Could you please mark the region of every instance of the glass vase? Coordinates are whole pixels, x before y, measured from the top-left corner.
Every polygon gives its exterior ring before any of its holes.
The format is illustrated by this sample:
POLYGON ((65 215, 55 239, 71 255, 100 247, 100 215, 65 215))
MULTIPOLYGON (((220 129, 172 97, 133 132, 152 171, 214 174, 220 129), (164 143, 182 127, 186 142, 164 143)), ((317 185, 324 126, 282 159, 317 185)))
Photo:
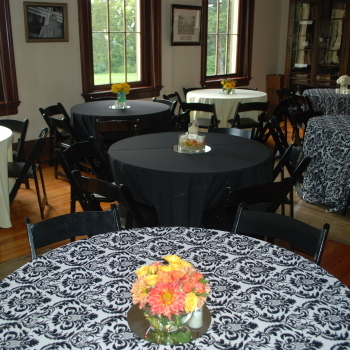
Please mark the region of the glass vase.
POLYGON ((118 91, 117 107, 118 108, 122 109, 126 108, 126 93, 122 91, 120 91, 119 93, 118 91))
POLYGON ((145 335, 145 340, 154 343, 166 345, 175 345, 190 342, 192 338, 191 332, 187 326, 188 321, 189 321, 193 313, 185 314, 173 315, 169 321, 169 318, 162 315, 155 315, 151 313, 149 309, 145 308, 143 312, 147 320, 151 324, 145 335))
POLYGON ((223 92, 226 94, 231 94, 232 90, 233 89, 225 89, 224 87, 223 92))
POLYGON ((349 85, 345 84, 341 84, 343 85, 340 85, 340 91, 339 89, 340 94, 346 94, 347 92, 347 86, 349 85))

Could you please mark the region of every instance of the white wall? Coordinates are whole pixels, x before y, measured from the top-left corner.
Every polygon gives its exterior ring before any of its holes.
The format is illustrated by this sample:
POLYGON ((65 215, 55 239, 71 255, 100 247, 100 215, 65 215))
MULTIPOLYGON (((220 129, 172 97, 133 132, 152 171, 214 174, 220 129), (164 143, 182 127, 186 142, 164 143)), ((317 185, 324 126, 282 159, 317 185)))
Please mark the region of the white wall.
MULTIPOLYGON (((25 43, 23 1, 10 0, 10 6, 19 96, 21 102, 18 115, 10 117, 22 120, 29 117, 28 140, 36 138, 42 128, 46 126, 38 109, 61 102, 68 111, 74 105, 83 102, 81 80, 77 1, 73 0, 55 1, 68 3, 69 23, 69 42, 45 43, 25 43)), ((283 74, 285 56, 286 30, 289 0, 256 0, 255 11, 252 74, 251 86, 265 91, 266 74, 283 74)), ((171 28, 170 22, 171 14, 171 5, 175 0, 162 0, 162 83, 164 87, 160 94, 176 91, 182 92, 183 87, 200 85, 200 60, 201 50, 200 46, 171 46, 170 42, 171 28)), ((175 4, 201 5, 201 0, 176 1, 175 4)))

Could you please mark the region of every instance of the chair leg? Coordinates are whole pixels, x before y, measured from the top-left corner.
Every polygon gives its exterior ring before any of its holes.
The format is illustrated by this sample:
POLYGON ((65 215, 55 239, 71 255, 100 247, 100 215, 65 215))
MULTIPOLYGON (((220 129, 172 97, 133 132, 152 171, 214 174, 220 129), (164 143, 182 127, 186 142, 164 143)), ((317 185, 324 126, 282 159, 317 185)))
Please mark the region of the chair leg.
POLYGON ((30 189, 30 185, 29 180, 27 177, 25 180, 25 185, 26 189, 30 189))
POLYGON ((71 189, 70 204, 70 213, 75 213, 76 211, 76 199, 74 195, 72 190, 71 189))
POLYGON ((35 169, 33 172, 34 176, 34 180, 37 194, 38 201, 41 217, 44 221, 44 213, 45 205, 47 205, 48 204, 44 180, 40 164, 38 165, 37 165, 40 177, 42 188, 43 193, 43 197, 41 199, 41 196, 38 178, 35 169))
POLYGON ((53 159, 54 145, 53 147, 54 141, 54 137, 52 132, 50 129, 50 134, 48 138, 49 138, 49 166, 53 166, 53 159))

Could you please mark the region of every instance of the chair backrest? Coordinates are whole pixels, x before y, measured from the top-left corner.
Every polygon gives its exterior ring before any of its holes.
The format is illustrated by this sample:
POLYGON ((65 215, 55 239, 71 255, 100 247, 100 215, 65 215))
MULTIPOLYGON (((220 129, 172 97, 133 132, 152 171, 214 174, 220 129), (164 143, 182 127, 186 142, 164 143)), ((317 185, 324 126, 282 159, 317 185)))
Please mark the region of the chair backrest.
POLYGON ((10 129, 14 132, 19 134, 19 137, 17 141, 17 148, 15 153, 14 154, 14 159, 12 160, 19 162, 25 162, 24 145, 29 122, 28 118, 22 121, 11 119, 0 119, 0 126, 2 126, 6 127, 10 129))
POLYGON ((319 229, 291 217, 268 212, 260 212, 247 210, 245 205, 243 202, 238 208, 234 224, 231 232, 233 233, 254 236, 258 235, 264 237, 272 238, 282 240, 291 244, 293 248, 297 249, 312 256, 315 263, 319 266, 329 230, 329 224, 324 224, 323 228, 319 229))
POLYGON ((176 91, 173 93, 167 94, 163 94, 163 98, 166 100, 175 101, 177 101, 178 109, 178 113, 181 113, 182 109, 182 102, 183 102, 181 98, 179 93, 176 91))
POLYGON ((278 89, 277 88, 276 92, 280 100, 288 98, 294 94, 290 91, 290 89, 286 87, 282 87, 284 88, 278 89))
POLYGON ((115 96, 103 96, 97 97, 89 96, 87 101, 85 102, 99 101, 112 100, 116 101, 117 99, 117 95, 113 95, 115 96))
POLYGON ((96 195, 111 199, 110 201, 118 202, 118 205, 123 205, 126 209, 127 213, 126 218, 126 229, 132 228, 132 221, 134 220, 138 228, 147 226, 144 218, 140 211, 139 207, 135 201, 130 191, 126 185, 116 185, 99 179, 83 176, 79 172, 75 170, 73 171, 73 175, 77 180, 81 188, 86 196, 94 197, 96 195))
POLYGON ((281 99, 278 104, 275 108, 271 114, 271 116, 275 116, 277 118, 277 122, 281 123, 283 121, 287 118, 287 110, 289 102, 288 99, 281 99))
POLYGON ((231 230, 236 213, 238 207, 240 203, 245 202, 250 205, 261 203, 258 207, 262 210, 270 212, 275 212, 285 199, 293 186, 292 178, 285 178, 283 181, 267 183, 238 188, 227 187, 222 195, 218 204, 216 207, 211 224, 212 228, 227 230, 231 230))
POLYGON ((103 153, 107 152, 110 145, 113 143, 126 138, 136 136, 140 134, 140 124, 139 120, 131 121, 133 120, 101 120, 97 119, 95 122, 95 134, 97 143, 103 153))
POLYGON ((240 87, 236 87, 236 89, 240 90, 239 89, 249 90, 256 91, 258 90, 257 86, 256 88, 240 87))
POLYGON ((71 170, 77 169, 77 170, 81 169, 81 161, 84 165, 88 164, 98 178, 103 180, 113 182, 113 177, 110 168, 109 164, 106 160, 97 144, 96 140, 92 136, 86 141, 78 142, 72 145, 68 148, 63 151, 64 157, 71 170))
POLYGON ((167 99, 158 99, 155 97, 151 100, 154 102, 162 103, 168 105, 170 110, 171 116, 175 115, 175 113, 176 107, 178 102, 176 101, 171 101, 167 99))
POLYGON ((242 103, 240 102, 237 104, 236 113, 239 113, 251 111, 259 111, 262 113, 266 113, 268 106, 268 101, 264 102, 252 102, 242 103))
POLYGON ((69 142, 65 145, 68 146, 72 143, 81 141, 80 138, 74 130, 70 123, 69 119, 62 117, 60 118, 54 116, 50 118, 51 127, 56 141, 56 147, 58 142, 63 142, 67 139, 62 137, 61 135, 62 131, 66 136, 69 135, 69 142))
POLYGON ((237 136, 250 139, 252 138, 252 132, 253 131, 249 130, 234 128, 211 128, 210 127, 209 132, 213 132, 218 133, 230 135, 237 136))
POLYGON ((303 153, 302 149, 293 144, 291 144, 285 151, 281 158, 275 166, 273 170, 273 179, 275 180, 279 174, 284 174, 284 168, 286 168, 288 172, 289 176, 293 177, 293 180, 298 181, 307 168, 311 161, 310 157, 303 158, 303 153))
POLYGON ((70 120, 70 118, 68 114, 63 105, 59 102, 55 105, 49 106, 45 108, 39 108, 39 110, 47 124, 49 128, 51 134, 51 129, 53 134, 52 126, 51 125, 50 118, 54 116, 58 116, 62 115, 62 117, 67 119, 70 120))
POLYGON ((268 101, 264 102, 250 102, 244 103, 238 102, 234 116, 231 122, 230 122, 233 127, 240 127, 240 120, 243 118, 239 115, 244 112, 255 111, 260 112, 258 118, 258 122, 256 122, 261 124, 260 128, 262 129, 263 122, 265 118, 267 111, 269 103, 268 101))
POLYGON ((36 249, 42 248, 52 244, 56 243, 79 236, 91 236, 104 233, 115 232, 121 230, 120 220, 116 205, 113 203, 111 206, 111 210, 105 211, 89 211, 67 214, 48 219, 34 224, 31 223, 29 218, 27 216, 25 219, 32 260, 37 259, 36 249))
POLYGON ((282 156, 289 146, 288 142, 282 129, 280 126, 278 119, 273 115, 272 115, 268 122, 266 126, 269 131, 269 132, 272 137, 275 144, 274 149, 274 158, 276 155, 277 151, 279 152, 280 156, 282 156))
POLYGON ((71 168, 68 161, 65 157, 63 151, 58 148, 54 151, 57 158, 63 169, 65 175, 69 182, 71 190, 71 199, 70 197, 71 205, 71 211, 73 212, 75 208, 75 201, 79 201, 83 211, 102 211, 100 204, 96 200, 94 196, 87 195, 83 190, 77 179, 73 174, 74 168, 71 168))
POLYGON ((176 125, 176 129, 179 131, 187 131, 190 121, 190 110, 188 109, 181 113, 180 113, 174 117, 174 124, 176 125))
POLYGON ((35 168, 35 163, 36 161, 40 163, 40 153, 43 147, 45 140, 46 135, 48 131, 48 128, 43 128, 38 137, 29 155, 27 156, 19 175, 16 179, 16 181, 9 195, 10 200, 10 204, 12 203, 21 185, 25 180, 27 178, 27 174, 31 166, 34 174, 35 168))
POLYGON ((210 124, 209 128, 217 128, 219 123, 217 116, 216 111, 215 103, 210 104, 208 103, 192 102, 188 103, 189 102, 183 102, 182 105, 183 110, 186 110, 204 112, 209 113, 210 117, 210 124))
POLYGON ((185 97, 185 101, 187 97, 187 93, 191 91, 205 89, 205 87, 195 87, 187 88, 183 87, 183 92, 185 97))

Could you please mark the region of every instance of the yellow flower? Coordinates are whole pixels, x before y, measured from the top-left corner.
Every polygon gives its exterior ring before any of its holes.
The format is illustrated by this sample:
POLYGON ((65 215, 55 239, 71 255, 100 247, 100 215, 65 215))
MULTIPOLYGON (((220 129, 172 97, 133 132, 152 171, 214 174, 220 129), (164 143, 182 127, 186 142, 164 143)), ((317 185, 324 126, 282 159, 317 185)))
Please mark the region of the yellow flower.
POLYGON ((147 285, 152 286, 156 284, 158 280, 158 275, 146 275, 144 279, 147 285))
POLYGON ((134 272, 139 276, 144 276, 148 274, 149 270, 149 266, 148 265, 144 265, 142 266, 134 272))
POLYGON ((187 294, 185 298, 185 304, 184 302, 185 311, 188 313, 194 311, 197 306, 198 302, 198 298, 195 293, 191 292, 187 294))
POLYGON ((162 258, 167 261, 169 263, 180 263, 178 262, 182 261, 182 259, 176 255, 168 255, 162 258))
POLYGON ((127 95, 130 91, 130 86, 129 84, 124 82, 125 83, 120 83, 112 84, 111 89, 112 92, 115 93, 121 92, 121 91, 126 93, 127 95))

